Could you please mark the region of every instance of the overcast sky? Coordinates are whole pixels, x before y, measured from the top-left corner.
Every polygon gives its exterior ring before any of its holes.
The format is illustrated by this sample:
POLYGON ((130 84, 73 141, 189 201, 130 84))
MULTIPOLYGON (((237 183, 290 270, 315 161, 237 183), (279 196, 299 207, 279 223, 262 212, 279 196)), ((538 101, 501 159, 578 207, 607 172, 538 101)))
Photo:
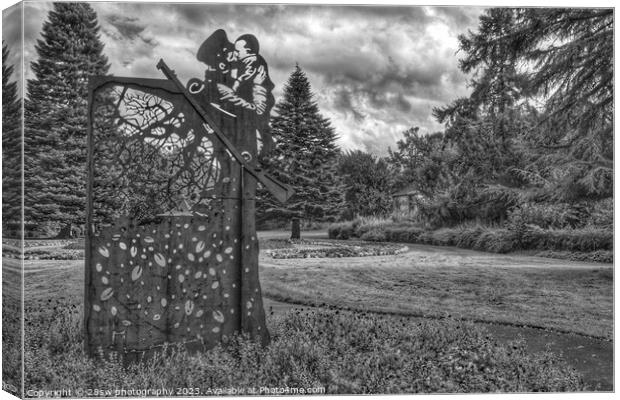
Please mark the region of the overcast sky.
MULTIPOLYGON (((307 73, 322 114, 330 119, 339 136, 339 145, 344 149, 363 149, 383 156, 408 127, 419 126, 423 132, 432 132, 443 128, 432 119, 432 108, 468 94, 467 77, 458 70, 457 35, 475 29, 483 8, 471 7, 360 6, 246 5, 135 3, 91 3, 97 13, 106 54, 110 61, 112 75, 163 78, 154 65, 163 57, 182 80, 204 76, 203 66, 194 56, 202 41, 216 29, 223 28, 231 40, 245 33, 253 33, 259 40, 262 54, 269 66, 276 101, 280 98, 285 84, 296 63, 307 73)), ((44 2, 25 2, 25 54, 26 78, 32 78, 29 64, 37 58, 34 46, 52 4, 44 2)), ((12 51, 12 61, 19 65, 19 16, 10 9, 3 12, 3 36, 12 51)))

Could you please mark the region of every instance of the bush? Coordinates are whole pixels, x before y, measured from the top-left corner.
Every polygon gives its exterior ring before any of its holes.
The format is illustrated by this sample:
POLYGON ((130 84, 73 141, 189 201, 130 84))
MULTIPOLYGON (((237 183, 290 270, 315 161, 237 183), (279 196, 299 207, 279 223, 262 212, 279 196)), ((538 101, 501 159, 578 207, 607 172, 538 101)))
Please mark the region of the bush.
POLYGON ((328 230, 328 237, 331 239, 337 239, 346 240, 350 238, 354 237, 355 221, 346 221, 344 222, 340 222, 329 225, 328 230))
POLYGON ((552 250, 548 251, 541 251, 535 255, 541 257, 563 259, 575 261, 593 262, 604 263, 613 263, 613 251, 600 250, 592 252, 581 252, 559 251, 555 251, 552 250))
POLYGON ((493 227, 476 224, 463 224, 459 226, 428 231, 408 222, 393 222, 387 219, 375 218, 358 218, 352 221, 333 224, 329 227, 329 237, 335 239, 359 238, 370 241, 384 241, 426 244, 444 246, 452 246, 496 253, 504 253, 520 250, 545 250, 579 252, 608 251, 613 251, 613 230, 605 228, 587 227, 576 229, 543 229, 538 226, 526 223, 526 219, 521 213, 513 213, 506 227, 493 227))
POLYGON ((60 387, 69 390, 88 387, 109 390, 117 388, 180 387, 199 388, 206 394, 209 387, 324 387, 327 394, 509 392, 574 391, 587 389, 579 375, 560 358, 549 352, 527 354, 523 340, 518 340, 508 345, 499 345, 481 327, 455 320, 427 320, 420 322, 403 318, 325 310, 308 312, 291 312, 283 317, 268 317, 272 335, 272 343, 264 348, 243 336, 233 336, 226 345, 220 345, 206 352, 192 355, 172 346, 165 357, 157 356, 141 364, 124 368, 118 359, 104 360, 91 360, 83 354, 81 330, 75 327, 79 325, 80 313, 63 308, 36 323, 28 323, 26 338, 26 388, 36 390, 60 387), (43 330, 41 323, 59 320, 60 314, 67 314, 62 321, 43 330))
POLYGON ((552 203, 523 203, 508 213, 508 225, 516 223, 521 224, 534 225, 544 229, 550 229, 573 228, 583 226, 589 216, 584 205, 580 204, 552 203))

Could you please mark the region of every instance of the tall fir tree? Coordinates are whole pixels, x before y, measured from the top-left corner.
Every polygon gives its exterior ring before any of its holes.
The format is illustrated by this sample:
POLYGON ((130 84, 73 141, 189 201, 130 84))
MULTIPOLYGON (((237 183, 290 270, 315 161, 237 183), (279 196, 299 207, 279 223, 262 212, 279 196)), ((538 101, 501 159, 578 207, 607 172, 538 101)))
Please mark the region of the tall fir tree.
POLYGON ((306 74, 297 64, 284 89, 284 97, 276 106, 277 115, 271 118, 272 133, 276 142, 275 148, 268 160, 268 169, 278 179, 294 188, 295 194, 286 204, 282 204, 262 191, 259 196, 258 210, 259 220, 272 219, 280 220, 297 217, 309 222, 316 221, 334 221, 343 208, 343 191, 337 172, 337 164, 340 151, 336 144, 337 137, 329 120, 321 115, 306 74))
POLYGON ((22 112, 21 101, 18 97, 17 82, 13 81, 14 66, 7 63, 10 53, 7 45, 3 40, 2 55, 2 145, 2 163, 3 171, 2 182, 3 220, 6 229, 7 223, 19 223, 21 219, 21 203, 22 181, 21 177, 22 159, 22 137, 21 126, 22 112))
POLYGON ((25 220, 41 224, 62 225, 83 223, 85 219, 86 188, 87 87, 89 75, 106 75, 109 68, 107 57, 103 53, 104 46, 100 39, 96 13, 88 3, 55 3, 42 30, 42 37, 35 46, 39 59, 31 64, 35 78, 27 82, 28 95, 25 104, 25 220))

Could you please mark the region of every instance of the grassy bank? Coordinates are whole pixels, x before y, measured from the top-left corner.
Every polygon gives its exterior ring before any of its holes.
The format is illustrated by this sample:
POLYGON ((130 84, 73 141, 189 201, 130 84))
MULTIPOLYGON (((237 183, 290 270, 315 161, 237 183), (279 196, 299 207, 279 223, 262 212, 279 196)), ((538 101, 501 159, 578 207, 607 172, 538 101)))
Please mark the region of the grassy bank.
POLYGON ((570 229, 544 229, 531 225, 521 227, 517 229, 470 224, 449 228, 443 228, 435 230, 426 230, 410 223, 402 222, 394 222, 388 219, 374 218, 358 218, 354 220, 332 224, 328 230, 329 237, 333 239, 342 239, 357 238, 370 241, 382 241, 427 244, 445 246, 452 246, 496 253, 506 253, 523 250, 582 253, 581 261, 613 262, 613 230, 609 229, 590 228, 570 229), (588 257, 587 253, 592 253, 592 257, 588 257))

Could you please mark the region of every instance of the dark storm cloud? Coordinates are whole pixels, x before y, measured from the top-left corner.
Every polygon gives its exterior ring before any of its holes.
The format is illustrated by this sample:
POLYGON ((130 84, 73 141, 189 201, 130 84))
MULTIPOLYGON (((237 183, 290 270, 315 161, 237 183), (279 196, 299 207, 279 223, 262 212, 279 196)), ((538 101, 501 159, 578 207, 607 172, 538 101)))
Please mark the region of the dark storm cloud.
POLYGON ((130 40, 133 40, 138 37, 145 30, 145 26, 137 22, 140 20, 136 17, 130 17, 114 14, 111 15, 109 15, 104 19, 111 25, 116 28, 120 35, 130 40))
POLYGON ((343 87, 335 92, 334 101, 334 108, 339 111, 345 114, 351 113, 357 122, 363 120, 366 116, 357 109, 352 103, 350 89, 343 87))
POLYGON ((481 13, 481 9, 474 7, 467 8, 461 7, 437 7, 435 8, 440 18, 445 18, 446 22, 455 27, 461 30, 465 33, 467 29, 475 26, 481 13))
MULTIPOLYGON (((260 53, 268 62, 270 76, 275 85, 274 96, 280 100, 286 82, 297 62, 306 72, 322 114, 330 118, 340 137, 339 144, 344 148, 360 148, 382 153, 402 135, 402 131, 413 126, 420 126, 422 131, 435 131, 440 127, 431 116, 432 108, 467 94, 466 77, 458 70, 457 35, 475 27, 481 9, 461 7, 355 6, 303 5, 259 5, 191 3, 122 3, 99 2, 91 4, 98 14, 106 54, 111 62, 111 73, 122 76, 161 78, 161 73, 154 67, 159 58, 164 58, 183 81, 204 75, 203 65, 196 60, 196 51, 201 42, 216 29, 225 29, 231 42, 243 33, 253 33, 260 41, 260 53)), ((27 60, 35 59, 34 44, 51 3, 25 3, 34 8, 27 26, 27 60)))

